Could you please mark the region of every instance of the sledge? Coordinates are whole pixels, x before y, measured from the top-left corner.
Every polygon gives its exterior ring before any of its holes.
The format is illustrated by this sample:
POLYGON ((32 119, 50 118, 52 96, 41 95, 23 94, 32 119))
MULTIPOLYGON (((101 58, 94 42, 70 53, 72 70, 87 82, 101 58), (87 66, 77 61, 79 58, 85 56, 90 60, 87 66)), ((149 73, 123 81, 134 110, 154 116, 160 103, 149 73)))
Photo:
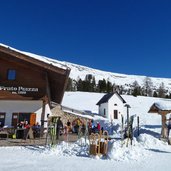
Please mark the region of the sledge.
POLYGON ((100 147, 100 153, 103 155, 107 155, 108 148, 108 144, 109 136, 107 131, 104 131, 103 135, 101 136, 100 147))
POLYGON ((104 131, 102 135, 101 131, 100 134, 96 133, 92 133, 89 138, 90 143, 89 154, 92 155, 107 155, 108 146, 108 142, 109 138, 108 133, 107 131, 104 131))

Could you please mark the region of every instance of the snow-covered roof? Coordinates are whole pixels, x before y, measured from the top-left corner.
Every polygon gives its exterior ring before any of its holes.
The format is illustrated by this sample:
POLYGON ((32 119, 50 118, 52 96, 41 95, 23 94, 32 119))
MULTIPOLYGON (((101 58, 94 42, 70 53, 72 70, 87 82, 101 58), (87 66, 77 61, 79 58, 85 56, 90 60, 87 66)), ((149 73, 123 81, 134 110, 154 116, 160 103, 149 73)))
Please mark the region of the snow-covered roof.
POLYGON ((167 113, 171 113, 171 102, 169 101, 161 101, 157 102, 153 103, 153 104, 150 108, 149 113, 160 113, 162 111, 166 111, 167 113))
POLYGON ((100 99, 96 105, 100 105, 100 104, 108 102, 109 99, 115 94, 120 98, 123 103, 127 103, 126 102, 117 92, 113 92, 115 93, 110 93, 106 94, 100 99))
POLYGON ((93 117, 88 115, 83 114, 79 114, 75 112, 73 112, 69 110, 63 109, 64 112, 71 114, 75 116, 84 118, 89 119, 93 119, 93 117))
POLYGON ((168 102, 157 102, 155 103, 154 103, 156 107, 160 109, 161 110, 171 110, 171 102, 167 103, 168 102))
POLYGON ((43 62, 54 66, 60 68, 65 69, 69 69, 69 67, 68 67, 60 62, 60 61, 53 59, 43 56, 42 56, 28 52, 25 52, 11 47, 0 43, 0 46, 7 48, 14 51, 22 54, 35 59, 43 62))
POLYGON ((71 107, 61 106, 62 111, 63 111, 70 114, 80 117, 88 119, 93 119, 93 116, 92 116, 87 113, 86 113, 83 111, 77 109, 69 108, 71 107))

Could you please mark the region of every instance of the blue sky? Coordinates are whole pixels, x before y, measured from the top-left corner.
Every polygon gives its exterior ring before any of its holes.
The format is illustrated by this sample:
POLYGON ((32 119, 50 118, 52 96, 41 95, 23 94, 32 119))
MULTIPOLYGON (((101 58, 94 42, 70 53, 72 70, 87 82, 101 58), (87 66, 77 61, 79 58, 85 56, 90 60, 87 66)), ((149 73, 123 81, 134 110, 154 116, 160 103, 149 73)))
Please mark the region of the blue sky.
POLYGON ((0 27, 0 42, 8 45, 20 50, 26 51, 41 55, 91 67, 98 69, 119 73, 142 75, 158 77, 171 77, 171 1, 167 0, 94 0, 1 0, 0 5, 0 14, 1 18, 0 27))

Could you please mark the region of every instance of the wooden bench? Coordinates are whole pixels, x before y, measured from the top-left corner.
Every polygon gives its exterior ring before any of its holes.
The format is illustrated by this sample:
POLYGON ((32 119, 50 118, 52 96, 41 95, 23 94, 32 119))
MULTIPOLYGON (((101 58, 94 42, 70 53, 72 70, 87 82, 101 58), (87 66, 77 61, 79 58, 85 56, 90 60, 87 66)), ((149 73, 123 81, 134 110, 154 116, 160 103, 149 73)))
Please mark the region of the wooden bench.
POLYGON ((8 138, 8 132, 2 131, 0 133, 0 139, 4 139, 8 138))

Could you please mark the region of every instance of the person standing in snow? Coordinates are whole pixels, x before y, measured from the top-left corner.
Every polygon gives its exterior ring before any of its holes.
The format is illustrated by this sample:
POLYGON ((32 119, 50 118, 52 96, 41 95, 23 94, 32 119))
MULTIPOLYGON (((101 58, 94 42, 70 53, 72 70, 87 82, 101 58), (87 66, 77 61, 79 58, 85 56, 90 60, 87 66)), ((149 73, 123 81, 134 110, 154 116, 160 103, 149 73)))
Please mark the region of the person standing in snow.
POLYGON ((58 141, 60 134, 60 133, 63 129, 63 124, 60 118, 62 117, 58 117, 56 131, 56 138, 58 141))
POLYGON ((167 127, 168 131, 167 129, 167 134, 169 138, 169 134, 171 129, 171 116, 168 120, 167 127))
POLYGON ((101 127, 99 122, 97 122, 97 127, 98 133, 100 133, 101 127))
POLYGON ((93 120, 91 122, 92 125, 91 128, 92 133, 95 133, 96 126, 93 120))
POLYGON ((68 119, 67 124, 67 132, 70 132, 71 130, 71 123, 68 119))
POLYGON ((92 132, 92 123, 90 119, 88 122, 88 130, 89 136, 92 132))

